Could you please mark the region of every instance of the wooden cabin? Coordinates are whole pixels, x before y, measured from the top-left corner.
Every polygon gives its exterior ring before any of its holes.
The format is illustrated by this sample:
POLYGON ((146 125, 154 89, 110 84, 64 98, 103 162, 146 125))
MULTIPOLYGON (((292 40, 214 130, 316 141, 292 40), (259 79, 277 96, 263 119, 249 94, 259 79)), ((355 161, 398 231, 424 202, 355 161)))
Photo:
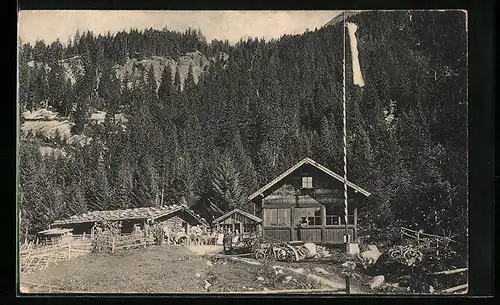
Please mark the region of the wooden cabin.
MULTIPOLYGON (((263 235, 286 242, 299 240, 318 243, 333 244, 340 244, 345 243, 344 198, 344 178, 309 158, 305 158, 247 198, 254 203, 256 209, 263 220, 263 235)), ((372 194, 353 183, 348 181, 348 226, 349 241, 357 240, 357 208, 372 194)))
POLYGON ((235 209, 213 220, 212 222, 216 230, 224 232, 229 232, 227 231, 236 232, 237 229, 239 233, 255 233, 261 231, 261 227, 262 219, 256 216, 246 212, 239 209, 235 209))
POLYGON ((42 243, 58 243, 64 240, 64 238, 70 236, 72 233, 72 229, 62 228, 51 228, 53 229, 44 230, 37 233, 38 237, 42 243))
POLYGON ((209 225, 207 221, 190 209, 185 205, 174 205, 164 207, 144 207, 132 209, 101 211, 94 211, 79 215, 71 216, 69 219, 57 220, 50 226, 53 228, 69 228, 73 229, 73 234, 90 234, 96 222, 103 221, 120 221, 122 225, 121 229, 122 233, 130 233, 134 230, 134 226, 139 225, 142 229, 149 220, 155 223, 165 224, 173 231, 183 231, 189 234, 191 226, 200 226, 204 232, 209 225))

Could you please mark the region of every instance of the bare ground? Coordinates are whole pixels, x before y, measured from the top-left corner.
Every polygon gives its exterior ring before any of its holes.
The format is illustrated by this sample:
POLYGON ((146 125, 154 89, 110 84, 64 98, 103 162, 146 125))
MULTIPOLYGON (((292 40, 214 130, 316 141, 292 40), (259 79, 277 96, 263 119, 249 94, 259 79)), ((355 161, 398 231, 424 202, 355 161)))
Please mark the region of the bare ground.
MULTIPOLYGON (((294 290, 299 289, 331 289, 331 287, 306 275, 294 272, 287 268, 276 269, 276 262, 272 261, 258 265, 230 259, 210 256, 200 255, 203 251, 194 252, 180 246, 154 246, 144 249, 119 252, 111 254, 103 253, 93 253, 70 260, 62 262, 57 265, 35 273, 22 275, 21 282, 25 282, 31 292, 47 292, 47 288, 38 288, 34 290, 33 284, 52 286, 53 292, 106 293, 220 293, 294 290)), ((315 265, 310 262, 286 264, 293 268, 308 267, 308 275, 315 265)), ((327 275, 315 272, 319 276, 326 277, 342 286, 344 282, 335 274, 327 275)), ((323 269, 329 263, 321 263, 323 269)))

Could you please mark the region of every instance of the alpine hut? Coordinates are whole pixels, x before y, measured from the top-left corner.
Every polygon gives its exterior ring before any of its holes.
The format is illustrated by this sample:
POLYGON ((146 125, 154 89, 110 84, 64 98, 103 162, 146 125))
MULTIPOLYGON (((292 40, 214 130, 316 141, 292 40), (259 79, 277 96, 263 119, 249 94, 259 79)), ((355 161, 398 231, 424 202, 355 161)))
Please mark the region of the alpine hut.
POLYGON ((185 205, 173 205, 161 207, 145 207, 129 209, 98 211, 94 211, 78 215, 74 215, 67 219, 57 220, 51 224, 51 228, 64 228, 73 229, 72 234, 91 233, 93 227, 96 222, 105 221, 113 222, 118 221, 122 222, 121 233, 131 233, 136 225, 143 227, 149 220, 162 225, 167 225, 172 231, 184 231, 188 235, 192 226, 200 226, 204 231, 209 226, 208 222, 203 218, 185 205))
POLYGON ((235 232, 237 231, 241 233, 253 233, 260 232, 261 225, 262 219, 256 216, 246 212, 239 209, 234 209, 229 212, 213 220, 212 222, 216 230, 226 232, 230 231, 235 232))
MULTIPOLYGON (((313 160, 309 158, 305 158, 290 168, 248 197, 255 206, 257 215, 260 215, 263 221, 263 235, 286 242, 296 240, 329 244, 344 244, 345 228, 344 181, 343 177, 313 160)), ((357 210, 360 204, 372 194, 352 182, 347 181, 348 189, 348 217, 347 230, 352 240, 357 239, 357 210)))

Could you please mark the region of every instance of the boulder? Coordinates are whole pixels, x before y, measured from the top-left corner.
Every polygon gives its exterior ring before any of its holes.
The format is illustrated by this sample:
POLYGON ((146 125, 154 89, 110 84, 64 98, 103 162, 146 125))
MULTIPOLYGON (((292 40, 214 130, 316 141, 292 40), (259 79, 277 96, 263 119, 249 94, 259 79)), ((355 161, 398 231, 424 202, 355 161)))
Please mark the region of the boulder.
POLYGON ((371 289, 373 289, 381 287, 385 282, 385 277, 382 275, 378 275, 380 276, 375 276, 370 282, 369 284, 368 284, 371 289))
POLYGON ((317 256, 318 253, 316 244, 312 243, 305 243, 304 242, 303 247, 307 249, 308 252, 306 256, 308 258, 312 258, 316 256, 317 256))
POLYGON ((360 254, 361 258, 366 262, 371 265, 375 264, 381 255, 382 254, 375 245, 368 245, 368 250, 365 251, 360 254))
POLYGON ((318 257, 327 257, 331 256, 331 255, 327 249, 325 247, 321 246, 319 246, 315 247, 317 248, 317 253, 318 257))
POLYGON ((349 246, 348 253, 351 255, 356 255, 360 253, 359 244, 355 243, 350 243, 349 246))

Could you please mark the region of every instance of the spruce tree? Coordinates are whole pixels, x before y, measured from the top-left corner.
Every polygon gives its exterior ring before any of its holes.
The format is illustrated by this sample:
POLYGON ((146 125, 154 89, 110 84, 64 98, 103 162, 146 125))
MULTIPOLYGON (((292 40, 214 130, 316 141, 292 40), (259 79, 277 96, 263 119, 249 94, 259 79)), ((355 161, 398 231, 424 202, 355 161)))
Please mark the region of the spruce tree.
POLYGON ((133 171, 130 164, 127 160, 123 160, 119 167, 118 172, 117 183, 114 194, 115 194, 112 207, 116 209, 125 209, 134 206, 131 196, 132 191, 133 187, 133 171))
POLYGON ((159 87, 158 90, 158 95, 161 101, 163 102, 167 101, 169 97, 173 94, 173 90, 172 71, 171 67, 168 63, 164 68, 162 74, 161 82, 159 87))
POLYGON ((245 191, 240 183, 239 173, 232 159, 229 155, 225 154, 221 158, 218 165, 214 171, 213 175, 212 184, 214 195, 213 200, 221 210, 226 212, 235 208, 244 208, 246 201, 245 191))
POLYGON ((108 210, 111 205, 111 200, 113 196, 111 187, 108 181, 107 173, 102 158, 100 158, 95 175, 93 194, 93 201, 88 203, 91 210, 108 210))
POLYGON ((66 188, 66 199, 65 216, 68 217, 75 215, 81 215, 87 212, 88 209, 85 201, 85 197, 82 188, 77 184, 75 185, 71 185, 66 188))
POLYGON ((177 65, 174 80, 173 87, 174 85, 174 94, 177 94, 181 92, 182 86, 181 78, 180 73, 180 66, 178 63, 177 65))

